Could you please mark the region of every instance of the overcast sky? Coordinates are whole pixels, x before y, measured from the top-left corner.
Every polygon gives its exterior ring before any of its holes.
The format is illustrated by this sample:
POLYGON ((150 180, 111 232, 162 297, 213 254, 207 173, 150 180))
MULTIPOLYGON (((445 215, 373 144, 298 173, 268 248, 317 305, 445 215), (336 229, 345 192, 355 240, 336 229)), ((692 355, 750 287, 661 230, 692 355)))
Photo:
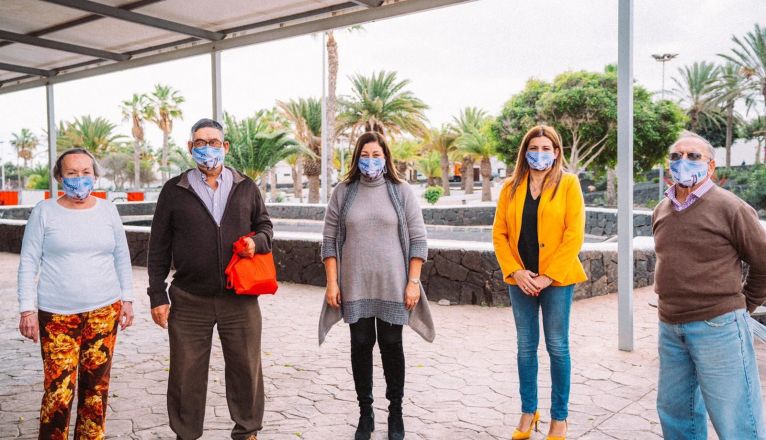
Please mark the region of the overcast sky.
MULTIPOLYGON (((348 76, 356 72, 367 74, 379 70, 391 70, 412 81, 410 89, 430 106, 427 114, 433 125, 447 122, 464 106, 478 106, 496 115, 509 97, 520 90, 531 76, 548 80, 564 70, 602 70, 605 65, 617 61, 617 0, 566 1, 562 0, 477 0, 470 3, 364 25, 363 31, 337 31, 340 59, 338 94, 349 93, 348 76)), ((743 35, 760 19, 766 26, 766 2, 762 0, 639 0, 635 2, 634 74, 638 83, 657 92, 661 87, 661 66, 650 57, 651 53, 676 52, 681 55, 668 65, 666 89, 670 89, 678 67, 698 60, 720 61, 716 54, 730 51, 732 34, 743 35)), ((321 36, 307 36, 227 51, 222 53, 223 109, 242 118, 261 108, 274 106, 275 100, 321 95, 321 36)), ((119 103, 135 92, 149 92, 155 83, 170 84, 185 96, 184 119, 175 123, 173 135, 177 141, 186 141, 191 123, 211 113, 209 56, 202 56, 55 85, 56 120, 69 120, 82 115, 102 116, 120 124, 119 131, 129 136, 130 124, 121 121, 119 103)), ((13 156, 9 143, 11 134, 25 127, 33 129, 42 139, 45 122, 45 89, 41 88, 0 95, 0 153, 4 162, 13 156)), ((146 137, 155 147, 161 145, 160 130, 150 127, 146 137)), ((46 158, 42 148, 38 158, 46 158)))

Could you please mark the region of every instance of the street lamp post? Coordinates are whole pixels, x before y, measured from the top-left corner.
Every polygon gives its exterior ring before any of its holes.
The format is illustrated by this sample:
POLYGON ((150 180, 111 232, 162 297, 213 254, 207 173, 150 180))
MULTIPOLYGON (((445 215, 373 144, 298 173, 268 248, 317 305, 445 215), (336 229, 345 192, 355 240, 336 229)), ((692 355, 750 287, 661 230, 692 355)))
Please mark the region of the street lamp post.
MULTIPOLYGON (((661 100, 664 100, 665 88, 665 64, 673 59, 678 56, 678 53, 666 53, 662 54, 652 54, 651 56, 658 62, 662 64, 661 100)), ((664 196, 665 187, 664 182, 664 161, 659 168, 659 185, 658 202, 661 201, 664 196)))

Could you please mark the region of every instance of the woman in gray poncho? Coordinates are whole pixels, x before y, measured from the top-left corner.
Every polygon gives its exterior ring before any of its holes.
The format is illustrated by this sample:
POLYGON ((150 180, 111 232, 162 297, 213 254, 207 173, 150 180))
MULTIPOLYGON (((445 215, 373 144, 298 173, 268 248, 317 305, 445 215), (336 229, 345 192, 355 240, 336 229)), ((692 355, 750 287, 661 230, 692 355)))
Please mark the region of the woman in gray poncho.
POLYGON ((334 190, 326 212, 322 252, 327 278, 326 296, 319 325, 319 340, 321 344, 330 328, 342 318, 350 326, 352 371, 360 410, 360 417, 354 440, 369 440, 374 429, 372 362, 372 351, 377 339, 380 349, 386 383, 386 397, 389 401, 388 439, 404 439, 402 412, 405 365, 402 343, 402 325, 408 325, 429 342, 433 341, 435 334, 427 300, 420 284, 420 271, 428 253, 425 228, 420 206, 410 187, 397 176, 385 138, 377 132, 367 132, 358 137, 348 175, 334 190))

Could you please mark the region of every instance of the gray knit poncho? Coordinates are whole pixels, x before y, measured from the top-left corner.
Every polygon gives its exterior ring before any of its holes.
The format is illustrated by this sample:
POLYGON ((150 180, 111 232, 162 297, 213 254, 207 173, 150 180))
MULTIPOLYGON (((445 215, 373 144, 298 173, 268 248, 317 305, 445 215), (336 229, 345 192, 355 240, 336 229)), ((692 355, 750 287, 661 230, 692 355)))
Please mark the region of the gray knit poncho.
POLYGON ((421 300, 412 312, 404 308, 404 293, 408 279, 409 260, 413 258, 428 259, 426 232, 420 207, 408 183, 395 184, 382 177, 371 181, 363 177, 360 181, 339 184, 335 189, 326 211, 321 258, 336 257, 338 261, 338 276, 341 295, 341 309, 332 309, 324 301, 319 323, 319 343, 322 344, 331 327, 341 319, 351 324, 362 318, 376 317, 392 324, 408 325, 430 343, 436 335, 425 293, 421 288, 421 300))

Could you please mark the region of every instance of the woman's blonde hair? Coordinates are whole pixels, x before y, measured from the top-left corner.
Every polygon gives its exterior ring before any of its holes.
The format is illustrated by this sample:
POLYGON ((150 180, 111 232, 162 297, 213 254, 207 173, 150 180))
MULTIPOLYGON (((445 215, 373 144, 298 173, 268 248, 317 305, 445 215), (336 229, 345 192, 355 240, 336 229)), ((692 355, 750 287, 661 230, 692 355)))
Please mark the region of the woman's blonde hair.
POLYGON ((554 149, 559 151, 559 155, 555 160, 550 170, 545 177, 543 188, 552 187, 554 188, 551 198, 555 197, 563 172, 563 154, 561 138, 554 128, 546 125, 540 125, 532 128, 524 135, 518 153, 515 166, 513 173, 509 179, 509 185, 511 186, 510 197, 513 198, 516 190, 525 178, 529 175, 530 169, 529 165, 525 157, 532 139, 539 137, 545 137, 552 141, 554 149))

